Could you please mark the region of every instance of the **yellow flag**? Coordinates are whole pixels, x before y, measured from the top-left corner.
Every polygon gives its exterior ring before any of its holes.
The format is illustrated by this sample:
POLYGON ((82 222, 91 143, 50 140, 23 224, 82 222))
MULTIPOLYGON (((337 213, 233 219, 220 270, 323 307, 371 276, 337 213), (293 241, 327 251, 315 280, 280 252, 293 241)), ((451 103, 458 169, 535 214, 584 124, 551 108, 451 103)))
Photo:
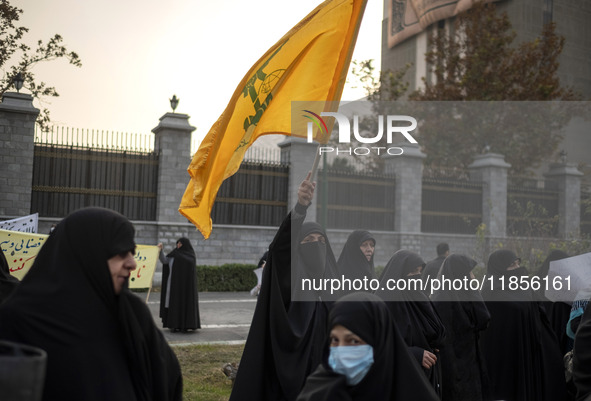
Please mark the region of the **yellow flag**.
MULTIPOLYGON (((326 0, 294 27, 261 57, 241 81, 225 110, 209 131, 193 158, 188 170, 191 177, 178 211, 196 225, 207 240, 211 232, 212 224, 210 216, 214 201, 222 182, 238 170, 248 147, 260 136, 268 134, 292 135, 291 126, 291 101, 314 102, 317 113, 331 109, 341 96, 363 12, 367 0, 326 0)), ((306 136, 306 129, 298 130, 298 136, 306 136)))

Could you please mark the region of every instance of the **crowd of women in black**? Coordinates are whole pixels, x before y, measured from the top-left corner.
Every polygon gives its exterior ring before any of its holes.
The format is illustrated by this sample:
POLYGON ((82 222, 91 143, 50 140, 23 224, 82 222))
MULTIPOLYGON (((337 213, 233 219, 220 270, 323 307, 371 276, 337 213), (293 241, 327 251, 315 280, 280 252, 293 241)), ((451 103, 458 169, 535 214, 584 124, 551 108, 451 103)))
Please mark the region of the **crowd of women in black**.
MULTIPOLYGON (((410 280, 420 278, 425 262, 418 254, 405 250, 395 252, 379 277, 380 285, 377 291, 341 293, 335 303, 326 291, 317 290, 313 299, 301 297, 297 283, 303 278, 377 278, 373 262, 375 239, 369 231, 355 230, 349 237, 337 261, 325 231, 317 223, 303 222, 315 189, 308 177, 299 188, 297 205, 283 222, 269 248, 258 301, 230 400, 435 400, 454 401, 467 400, 548 401, 585 400, 591 393, 590 343, 582 343, 574 351, 576 387, 566 381, 563 357, 574 344, 564 339, 571 306, 556 305, 533 291, 508 291, 499 285, 501 278, 528 275, 516 254, 509 250, 497 250, 489 256, 485 272, 494 279, 481 292, 468 287, 457 290, 438 290, 429 295, 420 290, 386 291, 384 283, 388 280, 410 280)), ((472 271, 478 263, 467 255, 451 254, 441 260, 437 274, 452 279, 474 278, 472 271)), ((547 275, 549 262, 568 256, 552 252, 538 273, 547 275)), ((583 327, 591 325, 591 317, 583 317, 576 337, 591 337, 583 327)))
MULTIPOLYGON (((430 297, 420 290, 384 291, 341 293, 336 301, 326 291, 317 291, 311 301, 295 283, 302 279, 335 278, 343 274, 350 278, 377 278, 372 259, 376 242, 370 231, 358 230, 351 234, 337 261, 326 233, 319 224, 304 221, 316 186, 306 178, 298 190, 298 203, 283 222, 270 245, 257 304, 230 400, 302 400, 465 400, 548 401, 587 400, 591 395, 591 311, 583 311, 588 299, 580 301, 572 314, 569 307, 548 301, 541 292, 503 290, 495 282, 481 292, 469 288, 434 291, 430 297), (566 381, 563 356, 572 349, 574 384, 566 381)), ((134 227, 125 217, 106 209, 86 208, 68 215, 50 235, 31 269, 19 285, 9 277, 6 261, 1 259, 0 296, 12 293, 0 306, 0 339, 36 346, 48 352, 47 374, 43 391, 43 400, 181 400, 182 378, 178 361, 155 324, 145 304, 128 290, 128 278, 134 267, 134 227)), ((379 277, 380 282, 419 279, 426 262, 415 252, 400 250, 394 253, 379 277)), ((528 275, 516 254, 509 250, 497 250, 488 257, 486 274, 496 279, 528 275)), ((437 275, 455 279, 470 278, 477 263, 466 255, 451 254, 442 259, 437 275)), ((161 313, 165 326, 184 330, 199 328, 199 318, 193 307, 189 308, 191 319, 182 321, 171 314, 172 296, 162 295, 168 301, 161 313)), ((192 247, 181 240, 164 261, 169 268, 180 269, 185 256, 195 262, 192 247)), ((549 262, 568 256, 554 251, 539 270, 541 275, 548 274, 549 262)))

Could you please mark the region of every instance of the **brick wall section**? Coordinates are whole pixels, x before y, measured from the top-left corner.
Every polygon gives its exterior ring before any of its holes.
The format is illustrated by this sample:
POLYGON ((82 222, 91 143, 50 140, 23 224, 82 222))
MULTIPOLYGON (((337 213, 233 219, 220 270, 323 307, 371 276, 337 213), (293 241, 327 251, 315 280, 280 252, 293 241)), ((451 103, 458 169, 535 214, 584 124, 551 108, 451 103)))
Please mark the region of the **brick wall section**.
POLYGON ((2 167, 0 171, 0 191, 2 195, 0 199, 0 216, 18 217, 30 214, 32 185, 35 121, 40 111, 32 106, 32 99, 31 95, 6 92, 0 104, 0 157, 2 167))

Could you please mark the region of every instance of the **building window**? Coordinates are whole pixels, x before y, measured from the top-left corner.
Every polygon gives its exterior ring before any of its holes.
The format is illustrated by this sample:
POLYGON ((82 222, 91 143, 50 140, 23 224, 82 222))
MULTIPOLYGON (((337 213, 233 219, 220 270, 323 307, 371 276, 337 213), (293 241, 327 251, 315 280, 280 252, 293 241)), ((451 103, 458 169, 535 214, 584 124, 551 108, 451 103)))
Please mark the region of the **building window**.
POLYGON ((552 22, 553 15, 552 17, 553 4, 553 0, 544 0, 543 9, 543 24, 545 25, 551 22, 552 22))

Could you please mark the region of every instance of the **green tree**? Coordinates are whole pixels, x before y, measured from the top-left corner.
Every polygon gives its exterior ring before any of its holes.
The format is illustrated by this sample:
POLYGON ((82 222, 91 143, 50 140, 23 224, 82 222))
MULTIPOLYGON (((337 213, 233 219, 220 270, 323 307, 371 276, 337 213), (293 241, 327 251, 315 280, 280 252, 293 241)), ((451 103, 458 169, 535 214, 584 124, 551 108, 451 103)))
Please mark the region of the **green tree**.
POLYGON ((506 13, 498 13, 494 4, 478 2, 474 7, 458 17, 454 25, 453 34, 449 35, 443 28, 430 35, 426 60, 435 78, 433 83, 425 81, 425 88, 411 95, 415 100, 476 101, 526 101, 573 100, 577 97, 572 89, 562 87, 557 76, 559 64, 558 58, 563 48, 565 39, 557 34, 555 24, 551 23, 545 25, 539 37, 531 41, 522 43, 514 48, 513 43, 516 35, 506 13))
MULTIPOLYGON (((23 42, 24 35, 28 32, 28 28, 17 25, 23 10, 11 5, 8 0, 0 0, 0 68, 3 73, 0 79, 0 96, 6 91, 11 89, 14 77, 20 72, 24 80, 23 87, 27 89, 35 99, 40 101, 46 97, 59 97, 57 90, 43 81, 39 81, 33 72, 33 68, 40 63, 60 59, 65 59, 71 64, 77 67, 81 67, 81 60, 76 53, 68 50, 63 43, 63 38, 57 34, 46 41, 38 41, 35 50, 23 42)), ((47 108, 43 108, 37 121, 42 129, 46 129, 50 121, 50 113, 47 108)))
MULTIPOLYGON (((412 65, 408 64, 400 70, 393 71, 388 70, 377 73, 373 59, 360 61, 354 60, 352 64, 352 74, 363 84, 366 95, 366 100, 372 102, 371 114, 362 114, 359 119, 358 126, 362 136, 374 137, 378 129, 378 120, 376 116, 389 114, 388 107, 395 101, 403 97, 408 89, 408 83, 404 82, 403 77, 412 65)), ((350 156, 346 159, 356 158, 355 164, 364 168, 367 172, 379 173, 383 171, 383 158, 377 157, 377 153, 370 156, 350 156)), ((352 137, 351 142, 346 144, 351 147, 368 146, 359 142, 352 137)), ((329 139, 330 146, 337 148, 339 147, 338 139, 334 135, 329 139)), ((374 147, 384 147, 388 145, 385 138, 370 146, 374 147)), ((334 163, 332 169, 341 168, 346 171, 352 165, 346 166, 342 163, 334 163)))
MULTIPOLYGON (((420 127, 418 140, 426 156, 425 165, 437 168, 466 168, 485 147, 493 152, 503 154, 512 167, 511 173, 524 174, 554 155, 561 140, 560 129, 571 118, 570 111, 559 108, 552 109, 552 115, 544 114, 548 109, 529 116, 527 121, 516 127, 521 111, 482 118, 482 103, 471 112, 469 102, 578 100, 579 96, 572 89, 561 86, 557 74, 559 59, 565 39, 557 34, 553 23, 546 25, 538 38, 515 46, 513 42, 516 36, 506 13, 498 13, 494 4, 477 2, 474 7, 456 18, 451 34, 442 28, 430 35, 426 57, 433 79, 424 81, 426 87, 408 95, 408 99, 422 102, 457 101, 453 120, 435 104, 418 106, 418 114, 428 115, 420 127)), ((374 102, 374 112, 381 115, 388 106, 380 103, 403 98, 408 86, 402 82, 405 69, 395 73, 381 74, 379 83, 367 78, 368 100, 374 102)), ((369 68, 361 68, 353 72, 368 75, 369 68)))
MULTIPOLYGON (((539 38, 514 46, 515 33, 506 13, 498 13, 494 4, 479 3, 458 17, 450 35, 443 28, 430 35, 426 59, 434 78, 430 83, 425 80, 425 87, 410 95, 410 99, 425 101, 535 101, 574 100, 578 98, 573 89, 561 86, 557 74, 559 59, 565 39, 557 34, 554 22, 545 25, 539 38)), ((526 174, 530 169, 538 167, 540 163, 553 157, 562 139, 559 129, 570 120, 572 110, 567 106, 556 105, 552 114, 544 114, 548 110, 528 108, 528 121, 520 126, 514 125, 519 119, 517 108, 513 114, 506 111, 492 118, 478 120, 473 116, 463 124, 474 129, 459 137, 451 125, 446 127, 436 121, 429 122, 439 129, 426 129, 420 139, 427 157, 426 164, 433 166, 456 166, 465 167, 473 161, 473 157, 486 146, 493 152, 504 154, 513 174, 526 174)))

